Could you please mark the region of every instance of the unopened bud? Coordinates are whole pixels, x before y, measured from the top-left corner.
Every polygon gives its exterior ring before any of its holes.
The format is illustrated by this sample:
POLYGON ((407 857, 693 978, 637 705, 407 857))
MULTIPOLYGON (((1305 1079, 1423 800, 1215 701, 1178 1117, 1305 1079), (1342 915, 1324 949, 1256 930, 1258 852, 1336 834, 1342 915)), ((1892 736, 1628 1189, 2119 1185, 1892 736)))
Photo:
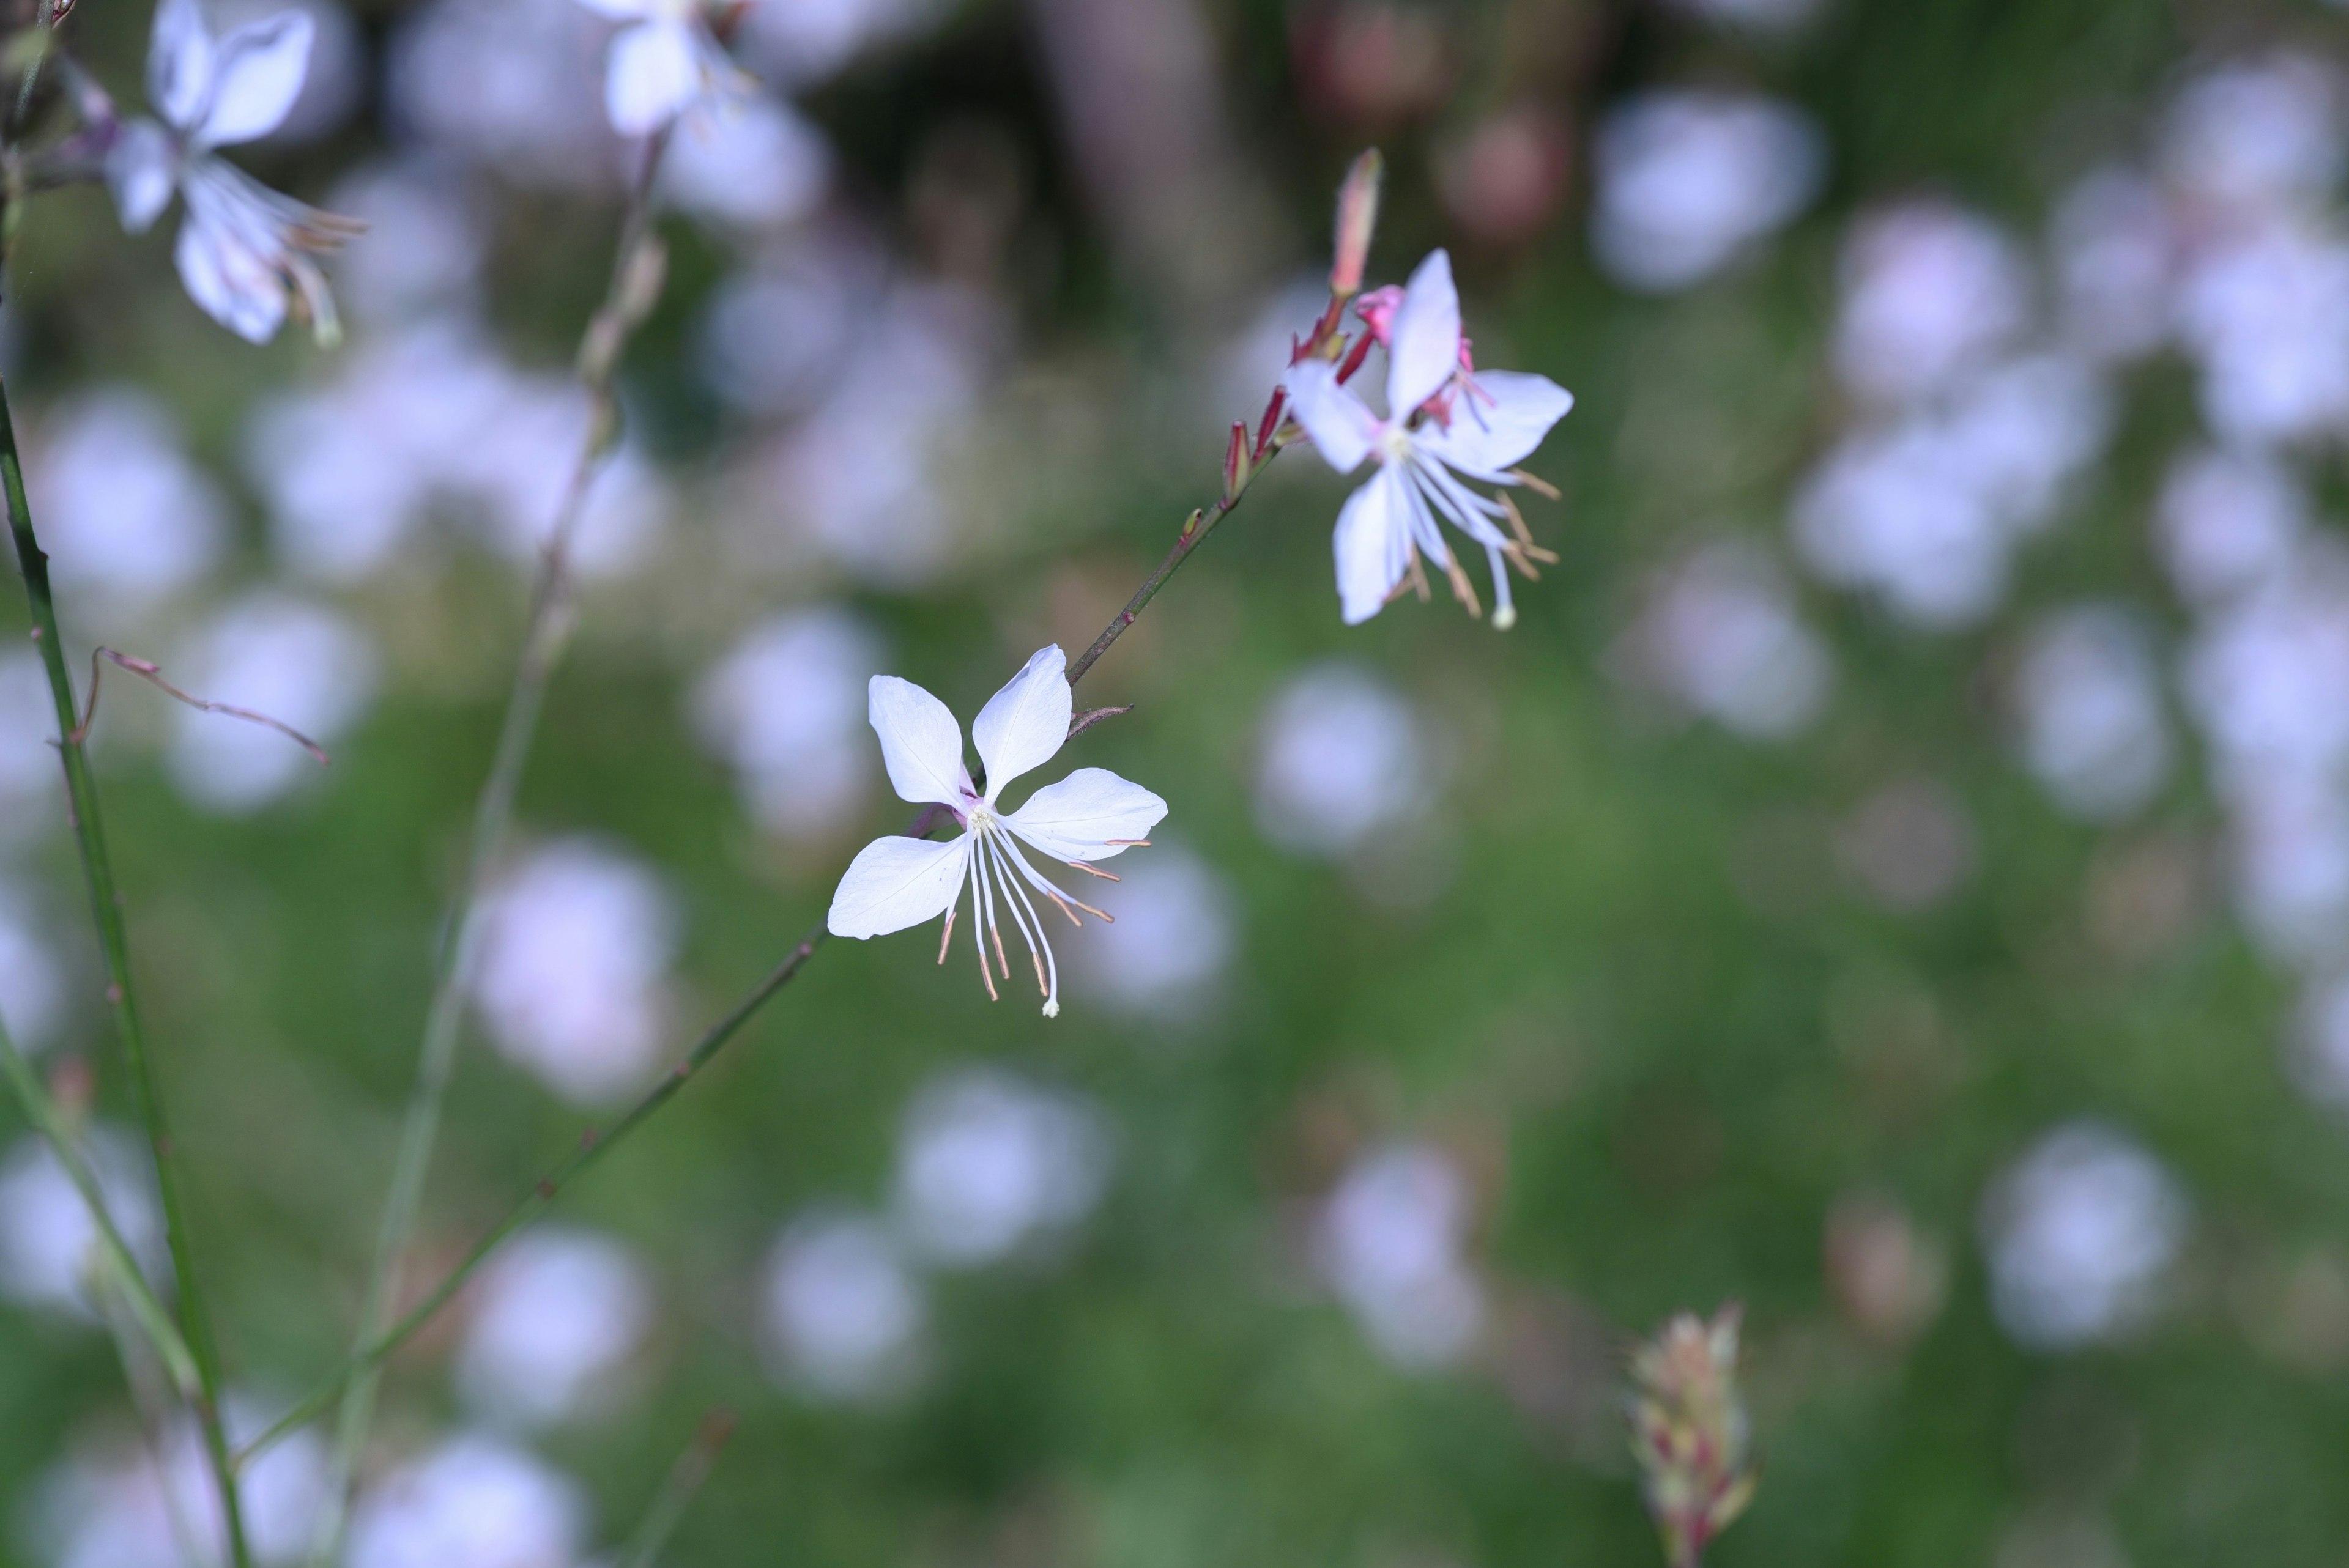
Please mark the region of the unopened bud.
POLYGON ((1361 289, 1376 222, 1383 168, 1382 156, 1374 148, 1364 151, 1353 162, 1341 187, 1338 205, 1330 285, 1333 295, 1341 300, 1351 296, 1361 289))
POLYGON ((1231 428, 1223 469, 1223 505, 1227 508, 1236 502, 1250 478, 1248 429, 1245 422, 1235 422, 1231 428))
POLYGON ((1633 1353, 1631 1370, 1635 1387, 1630 1412, 1635 1454, 1642 1471, 1646 1502, 1661 1535, 1670 1568, 1696 1568, 1708 1543, 1740 1514, 1752 1499, 1756 1480, 1750 1464, 1747 1416, 1735 1383, 1741 1310, 1734 1303, 1723 1306, 1710 1323, 1682 1313, 1633 1353))

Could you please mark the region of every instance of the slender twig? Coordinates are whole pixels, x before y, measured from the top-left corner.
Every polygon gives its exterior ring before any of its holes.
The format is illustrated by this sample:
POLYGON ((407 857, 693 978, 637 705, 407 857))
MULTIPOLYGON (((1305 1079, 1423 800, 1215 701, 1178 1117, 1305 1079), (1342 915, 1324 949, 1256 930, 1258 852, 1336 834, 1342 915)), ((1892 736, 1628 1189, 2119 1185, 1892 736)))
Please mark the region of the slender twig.
POLYGON ((194 696, 167 681, 157 664, 100 645, 92 651, 90 687, 81 719, 70 738, 77 746, 85 742, 94 721, 100 690, 101 659, 145 680, 184 705, 202 712, 233 717, 273 729, 303 748, 323 767, 331 765, 331 758, 318 743, 284 722, 255 710, 194 696))
POLYGON ((632 1540, 620 1568, 653 1568, 692 1501, 708 1480, 734 1429, 736 1420, 729 1411, 714 1410, 703 1418, 691 1442, 673 1467, 660 1492, 632 1540))
POLYGON ((514 1207, 475 1243, 464 1258, 398 1322, 368 1341, 317 1387, 239 1451, 235 1461, 241 1466, 292 1431, 325 1411, 347 1385, 378 1366, 418 1331, 460 1290, 475 1270, 502 1241, 537 1217, 564 1189, 631 1134, 708 1064, 775 993, 792 981, 827 938, 827 930, 819 924, 731 1010, 707 1031, 688 1054, 606 1131, 585 1130, 574 1151, 540 1180, 514 1207))
MULTIPOLYGON (((569 553, 586 498, 614 443, 616 423, 610 384, 620 350, 657 294, 662 261, 651 223, 653 182, 668 137, 665 130, 648 139, 629 197, 607 293, 582 339, 579 377, 591 400, 590 425, 540 559, 517 665, 489 775, 477 802, 467 862, 440 931, 417 1074, 405 1115, 354 1344, 355 1356, 380 1336, 398 1298, 400 1271, 417 1217, 456 1056, 473 912, 505 847, 521 779, 534 741, 548 687, 571 636, 569 553)), ((372 1360, 363 1360, 347 1389, 337 1427, 331 1483, 314 1546, 313 1562, 332 1563, 346 1525, 350 1488, 371 1421, 378 1382, 372 1360)))
POLYGON ((161 1360, 181 1397, 192 1399, 202 1391, 194 1358, 166 1308, 154 1293, 110 1211, 101 1187, 82 1150, 76 1131, 5 1028, 0 1026, 0 1066, 28 1120, 48 1143, 90 1214, 112 1273, 118 1274, 133 1319, 161 1360))
POLYGON ((250 1559, 221 1418, 218 1357, 192 1251, 180 1162, 135 1001, 121 903, 111 869, 94 779, 85 748, 76 737, 77 707, 44 554, 34 531, 4 384, 0 382, 0 473, 16 554, 53 701, 68 808, 109 982, 107 993, 126 1058, 136 1107, 153 1151, 167 1240, 177 1286, 183 1336, 192 1361, 198 1392, 192 1400, 220 1496, 232 1559, 237 1568, 249 1568, 250 1559))
POLYGON ((53 28, 67 7, 53 5, 52 0, 42 0, 37 8, 31 55, 26 67, 9 124, 12 134, 22 123, 29 108, 36 86, 41 67, 52 40, 53 28))

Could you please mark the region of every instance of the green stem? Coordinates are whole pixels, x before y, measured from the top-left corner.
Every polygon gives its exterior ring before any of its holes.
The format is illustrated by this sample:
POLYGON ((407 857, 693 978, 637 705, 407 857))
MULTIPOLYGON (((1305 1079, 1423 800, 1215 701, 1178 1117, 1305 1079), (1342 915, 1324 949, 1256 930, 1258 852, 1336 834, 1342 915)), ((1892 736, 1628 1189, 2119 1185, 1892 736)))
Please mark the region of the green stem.
POLYGON ((519 787, 535 738, 549 685, 564 654, 571 634, 569 554, 585 500, 612 443, 611 374, 619 348, 651 301, 642 298, 642 262, 649 254, 652 183, 667 138, 665 130, 651 139, 631 192, 605 300, 591 321, 582 349, 582 377, 591 399, 591 427, 563 496, 533 584, 523 639, 490 771, 477 803, 466 866, 441 928, 417 1074, 405 1115, 354 1344, 357 1375, 349 1379, 338 1418, 330 1488, 313 1549, 313 1563, 329 1564, 338 1552, 357 1462, 372 1421, 379 1378, 364 1348, 380 1337, 398 1299, 402 1264, 417 1219, 456 1058, 474 910, 505 849, 519 787))
POLYGON ((653 1568, 692 1501, 708 1480, 735 1426, 731 1416, 722 1411, 714 1411, 703 1419, 693 1440, 673 1467, 660 1492, 631 1542, 620 1568, 653 1568))
POLYGON ((47 1140, 89 1212, 113 1274, 117 1274, 135 1321, 159 1356, 181 1397, 191 1400, 202 1392, 193 1356, 160 1299, 156 1296, 107 1205, 102 1190, 83 1152, 75 1130, 4 1027, 0 1026, 0 1065, 28 1119, 47 1140))
POLYGON ((218 1357, 192 1254, 181 1168, 135 1001, 121 903, 110 866, 95 783, 83 742, 76 738, 78 716, 71 675, 57 624, 46 557, 34 532, 5 386, 0 382, 0 470, 16 551, 53 700, 67 803, 109 981, 107 993, 127 1062, 136 1107, 153 1150, 161 1205, 184 1330, 197 1385, 193 1404, 212 1465, 234 1568, 249 1568, 250 1558, 221 1418, 218 1357))
MULTIPOLYGON (((1073 686, 1114 644, 1219 522, 1237 507, 1254 476, 1252 472, 1235 492, 1194 514, 1173 547, 1124 606, 1087 649, 1066 668, 1067 680, 1073 686)), ((1281 449, 1275 447, 1253 472, 1259 473, 1281 449)))
POLYGON ((628 1137, 696 1075, 776 992, 792 980, 829 934, 818 925, 726 1016, 706 1032, 689 1053, 605 1132, 585 1131, 576 1149, 544 1177, 487 1233, 430 1293, 396 1324, 362 1346, 319 1387, 239 1451, 235 1460, 240 1466, 326 1410, 347 1386, 375 1368, 418 1331, 460 1290, 481 1263, 508 1237, 541 1214, 564 1189, 628 1137))

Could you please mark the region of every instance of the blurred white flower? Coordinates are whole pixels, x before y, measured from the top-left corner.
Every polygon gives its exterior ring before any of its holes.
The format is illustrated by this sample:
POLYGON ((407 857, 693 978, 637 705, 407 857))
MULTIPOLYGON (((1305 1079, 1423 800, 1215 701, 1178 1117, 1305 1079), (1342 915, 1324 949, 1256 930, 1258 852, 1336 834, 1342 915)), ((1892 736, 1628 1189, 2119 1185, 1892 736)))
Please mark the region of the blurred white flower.
POLYGON ((671 139, 659 176, 661 192, 668 201, 712 222, 742 230, 779 229, 806 217, 822 202, 831 180, 832 154, 823 132, 789 106, 764 96, 747 96, 687 119, 671 139))
POLYGON ((2144 177, 2108 168, 2085 178, 2067 191, 2053 216, 2052 237, 2063 324, 2071 346, 2098 360, 2138 358, 2161 346, 2171 327, 2171 294, 2184 238, 2160 191, 2144 177))
POLYGON ((834 561, 864 582, 900 589, 927 580, 951 557, 957 514, 940 480, 940 468, 981 411, 980 398, 1003 331, 1000 304, 969 289, 941 284, 895 287, 859 329, 859 335, 818 406, 784 441, 767 483, 798 527, 834 561))
MULTIPOLYGON (((203 1568, 226 1562, 224 1527, 208 1458, 193 1421, 182 1416, 172 1422, 161 1440, 160 1459, 140 1446, 73 1455, 49 1470, 34 1495, 29 1531, 51 1568, 191 1568, 188 1553, 192 1545, 203 1568)), ((296 1563, 307 1547, 327 1491, 325 1444, 316 1432, 301 1429, 258 1456, 237 1480, 247 1545, 256 1562, 267 1565, 296 1563)), ((223 1419, 233 1442, 249 1440, 267 1424, 266 1408, 247 1397, 232 1392, 224 1402, 223 1419)))
POLYGON ((1919 201, 1878 211, 1858 222, 1846 240, 1841 264, 1842 297, 1833 349, 1836 369, 1847 387, 1867 399, 1897 402, 1940 392, 1994 356, 2023 328, 2027 315, 2029 282, 2023 263, 2009 238, 1982 217, 1942 201, 1919 201))
POLYGON ((608 1101, 638 1083, 657 1066, 669 1007, 667 976, 678 942, 676 908, 660 878, 636 860, 589 841, 568 839, 534 851, 493 887, 480 907, 469 986, 495 1047, 567 1100, 589 1105, 608 1101))
POLYGON ((185 454, 179 422, 168 409, 145 393, 120 387, 101 387, 62 405, 45 420, 40 460, 27 466, 32 503, 61 593, 97 595, 112 615, 132 616, 163 598, 191 586, 215 566, 226 544, 227 504, 215 482, 185 454))
POLYGON ((835 379, 854 379, 853 351, 861 335, 872 329, 887 286, 885 258, 854 238, 827 235, 789 246, 782 253, 728 277, 716 287, 698 334, 698 363, 712 388, 730 407, 751 415, 778 416, 802 412, 833 391, 835 379))
POLYGON ((391 121, 406 138, 490 165, 525 183, 575 188, 609 185, 621 169, 620 149, 596 91, 594 62, 605 26, 574 0, 503 0, 490 5, 475 0, 432 0, 403 15, 392 37, 386 90, 391 121))
POLYGON ((2349 975, 2333 975, 2310 984, 2303 992, 2287 1059, 2293 1081, 2311 1100, 2335 1111, 2349 1111, 2349 975))
POLYGON ((2277 219, 2204 249, 2182 282, 2177 306, 2180 335, 2201 368, 2201 399, 2206 420, 2224 440, 2252 443, 2292 440, 2338 431, 2349 418, 2349 241, 2314 223, 2277 219))
POLYGON ((580 0, 588 9, 621 24, 608 46, 605 103, 613 128, 625 137, 647 136, 692 109, 744 91, 749 83, 730 61, 710 30, 706 13, 715 8, 711 0, 580 0))
POLYGON ((741 48, 764 75, 790 88, 808 84, 833 75, 869 45, 926 23, 943 9, 937 0, 792 0, 789 5, 754 5, 744 14, 741 28, 741 48))
POLYGON ((1361 847, 1373 836, 1424 810, 1434 781, 1427 758, 1428 736, 1409 701, 1367 671, 1350 664, 1330 663, 1309 667, 1290 679, 1271 699, 1258 723, 1259 758, 1256 790, 1256 820, 1266 837, 1294 852, 1332 858, 1361 847))
POLYGON ((1803 622, 1785 576, 1772 558, 1744 541, 1723 541, 1705 546, 1659 576, 1624 646, 1630 674, 1665 691, 1689 709, 1749 738, 1779 738, 1798 732, 1818 716, 1834 681, 1835 666, 1825 643, 1803 622))
POLYGON ((215 149, 259 139, 278 129, 300 95, 316 28, 308 11, 285 11, 214 39, 197 0, 158 0, 148 64, 148 97, 164 122, 140 119, 123 123, 106 156, 106 176, 127 232, 143 233, 161 215, 176 190, 187 211, 173 252, 178 271, 192 300, 216 321, 254 343, 268 342, 292 309, 309 319, 320 344, 332 344, 339 331, 330 294, 313 255, 336 250, 355 231, 347 221, 279 195, 214 154, 215 149))
POLYGON ((1342 619, 1350 626, 1374 616, 1410 578, 1421 557, 1451 575, 1454 593, 1473 607, 1474 596, 1435 520, 1441 515, 1484 549, 1496 597, 1492 624, 1506 630, 1516 619, 1505 558, 1530 574, 1520 541, 1500 525, 1507 515, 1501 506, 1463 483, 1464 479, 1504 487, 1517 484, 1509 470, 1529 456, 1572 406, 1572 395, 1545 377, 1524 373, 1464 370, 1459 304, 1448 255, 1438 249, 1415 269, 1381 338, 1389 352, 1383 418, 1339 379, 1335 365, 1311 358, 1290 370, 1287 383, 1291 414, 1332 469, 1349 474, 1371 459, 1377 470, 1345 503, 1336 525, 1335 553, 1342 619))
POLYGON ((989 1264, 1067 1231, 1090 1213, 1102 1194, 1111 1165, 1112 1141, 1104 1117, 1091 1102, 1072 1094, 1040 1088, 1009 1073, 987 1068, 953 1069, 925 1085, 909 1106, 900 1130, 895 1211, 909 1243, 927 1261, 947 1268, 989 1264))
POLYGON ((575 1228, 549 1225, 514 1239, 485 1266, 476 1284, 455 1372, 467 1400, 487 1415, 528 1427, 542 1427, 608 1409, 626 1390, 628 1361, 641 1349, 653 1324, 654 1293, 647 1271, 631 1249, 611 1237, 575 1228))
POLYGON ((1642 94, 1610 110, 1600 128, 1594 153, 1597 198, 1591 221, 1593 246, 1602 265, 1621 284, 1646 292, 1665 293, 1688 288, 1718 272, 1752 243, 1789 222, 1817 191, 1824 159, 1823 142, 1806 118, 1785 105, 1756 96, 1671 89, 1642 94))
POLYGON ((2092 821, 2123 817, 2148 801, 2167 776, 2172 752, 2162 705, 2160 676, 2148 637, 2134 615, 2114 607, 2086 604, 2043 616, 2030 634, 2018 675, 2024 760, 2063 808, 2092 821))
POLYGON ((1007 916, 1029 948, 1047 1018, 1060 1012, 1058 966, 1034 892, 1079 926, 1078 908, 1100 913, 1035 871, 1021 846, 1079 871, 1148 842, 1147 835, 1167 813, 1163 799, 1104 769, 1086 768, 1035 790, 1017 811, 1000 808, 1001 792, 1012 780, 1052 759, 1065 743, 1074 707, 1062 650, 1053 645, 1039 650, 974 719, 971 737, 986 770, 986 792, 978 792, 965 764, 962 730, 948 708, 926 690, 896 676, 874 676, 869 685, 869 714, 893 787, 907 802, 945 807, 965 831, 942 842, 892 834, 874 841, 856 856, 835 891, 826 921, 833 934, 866 940, 947 916, 937 961, 945 962, 957 903, 967 889, 973 909, 972 939, 990 999, 998 995, 988 954, 1009 982, 1011 971, 999 925, 1007 916))
POLYGON ((420 158, 364 164, 336 183, 331 197, 336 208, 367 224, 384 242, 350 247, 338 257, 334 270, 342 297, 361 321, 388 325, 436 311, 469 306, 475 293, 488 242, 481 222, 468 199, 461 170, 420 158))
POLYGON ((1848 436, 1808 478, 1795 501, 1795 537, 1805 562, 1828 583, 1877 592, 1902 619, 1935 630, 1964 625, 1987 615, 2002 595, 2014 543, 2050 521, 2073 479, 2101 451, 2112 423, 2109 397, 2098 378, 2076 360, 2050 356, 2013 361, 1970 376, 1945 397, 1848 436))
POLYGON ((2224 771, 2244 778, 2289 774, 2335 779, 2349 757, 2349 712, 2339 699, 2349 682, 2349 584, 2308 573, 2274 591, 2256 595, 2208 620, 2189 649, 2184 672, 2184 693, 2224 771))
POLYGON ((2154 1305, 2158 1288, 2183 1243, 2188 1221, 2187 1202, 2165 1167, 2133 1141, 2099 1123, 2080 1120, 2044 1134, 1993 1183, 1983 1202, 1981 1222, 1997 1315, 2011 1336, 2027 1346, 2058 1351, 2116 1336, 2136 1326, 2154 1305))
MULTIPOLYGON (((519 564, 535 561, 557 520, 571 472, 588 434, 590 407, 585 392, 564 378, 515 370, 471 322, 434 317, 378 340, 352 358, 339 379, 318 390, 282 396, 260 405, 246 433, 246 465, 270 502, 277 547, 295 569, 332 583, 357 581, 381 569, 399 552, 437 501, 475 528, 486 544, 519 564)), ((594 479, 574 531, 570 562, 585 578, 626 573, 643 558, 667 520, 667 492, 647 463, 624 448, 594 479)))
MULTIPOLYGON (((209 622, 168 672, 176 683, 204 700, 231 704, 268 716, 326 747, 357 722, 373 698, 378 658, 366 634, 329 608, 264 591, 233 603, 209 622)), ((321 771, 316 760, 287 737, 249 721, 175 706, 168 765, 173 782, 192 804, 222 815, 243 815, 264 808, 321 771)))
POLYGON ((313 26, 313 42, 299 90, 281 122, 261 140, 271 148, 307 145, 323 139, 346 126, 361 107, 368 90, 371 62, 358 19, 339 0, 210 0, 213 17, 225 30, 267 21, 292 8, 305 15, 313 26))
POLYGON ((2296 964, 2324 966, 2338 963, 2349 944, 2349 804, 2335 780, 2287 770, 2269 777, 2246 773, 2229 780, 2230 832, 2237 901, 2253 936, 2275 957, 2296 964))
POLYGON ((1122 872, 1123 882, 1099 891, 1102 906, 1116 918, 1079 950, 1090 982, 1106 1006, 1123 1013, 1178 1024, 1198 1016, 1213 1005, 1237 944, 1237 903, 1225 881, 1201 857, 1161 839, 1153 857, 1122 872))
POLYGON ((454 1438, 389 1472, 365 1491, 353 1515, 346 1568, 576 1568, 583 1563, 589 1511, 580 1486, 526 1450, 489 1436, 467 1433, 454 1438))
MULTIPOLYGON (((0 1168, 0 1294, 18 1303, 95 1322, 85 1286, 94 1269, 104 1265, 97 1227, 78 1190, 45 1140, 29 1135, 19 1140, 0 1168)), ((116 1226, 150 1279, 161 1277, 164 1259, 146 1157, 134 1139, 101 1126, 85 1130, 80 1146, 116 1226)))
POLYGON ((344 363, 338 379, 320 389, 284 394, 259 402, 245 432, 246 467, 269 504, 277 552, 294 570, 328 583, 350 583, 380 570, 406 544, 432 497, 450 488, 466 442, 495 428, 510 387, 510 371, 470 325, 440 318, 371 342, 344 363))
POLYGON ((791 838, 814 838, 836 830, 861 813, 872 770, 869 748, 864 738, 867 686, 883 662, 880 639, 862 620, 844 609, 825 606, 779 615, 754 627, 701 676, 693 688, 690 707, 696 729, 707 747, 734 768, 745 810, 766 830, 791 838))
POLYGON ((2174 99, 2160 138, 2159 162, 2166 178, 2189 198, 2237 212, 2261 212, 2320 204, 2333 194, 2344 169, 2344 87, 2331 65, 2306 55, 2278 54, 2262 59, 2230 62, 2190 82, 2174 99))
POLYGON ((927 1310, 919 1280, 905 1264, 886 1228, 844 1211, 821 1210, 802 1216, 782 1233, 767 1262, 761 1296, 762 1337, 778 1380, 823 1399, 855 1401, 883 1400, 907 1388, 919 1372, 927 1310))
POLYGON ((1473 1348, 1485 1319, 1485 1291, 1465 1252, 1475 1216, 1473 1189, 1455 1165, 1439 1150, 1421 1143, 1379 1147, 1355 1161, 1326 1203, 1315 1236, 1316 1257, 1326 1277, 1382 1356, 1403 1369, 1423 1370, 1456 1363, 1473 1348))
POLYGON ((54 923, 42 918, 35 900, 24 890, 0 876, 0 1024, 21 1052, 33 1056, 49 1045, 65 1018, 67 1000, 64 963, 51 938, 54 923))
POLYGON ((2219 604, 2245 593, 2282 583, 2296 558, 2308 530, 2308 501, 2296 474, 2271 456, 2198 448, 2173 459, 2157 510, 2157 541, 2170 578, 2184 598, 2204 606, 2219 604))

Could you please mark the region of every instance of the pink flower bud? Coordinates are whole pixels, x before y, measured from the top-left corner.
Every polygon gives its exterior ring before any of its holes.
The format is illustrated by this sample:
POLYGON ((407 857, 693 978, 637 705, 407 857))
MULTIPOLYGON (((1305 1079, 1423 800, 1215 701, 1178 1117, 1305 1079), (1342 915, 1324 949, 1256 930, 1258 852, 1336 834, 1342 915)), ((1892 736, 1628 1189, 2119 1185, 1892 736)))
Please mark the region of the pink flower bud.
POLYGON ((1237 421, 1232 424, 1223 468, 1223 504, 1227 508, 1236 502, 1250 476, 1248 428, 1245 422, 1237 421))
POLYGON ((1350 168, 1339 197, 1330 284, 1332 294, 1342 301, 1360 290, 1375 225, 1383 167, 1381 155, 1373 148, 1361 153, 1350 168))
POLYGON ((1404 292, 1399 285, 1389 284, 1369 293, 1354 303, 1354 311, 1368 330, 1371 338, 1382 346, 1387 346, 1392 318, 1403 301, 1404 292))

